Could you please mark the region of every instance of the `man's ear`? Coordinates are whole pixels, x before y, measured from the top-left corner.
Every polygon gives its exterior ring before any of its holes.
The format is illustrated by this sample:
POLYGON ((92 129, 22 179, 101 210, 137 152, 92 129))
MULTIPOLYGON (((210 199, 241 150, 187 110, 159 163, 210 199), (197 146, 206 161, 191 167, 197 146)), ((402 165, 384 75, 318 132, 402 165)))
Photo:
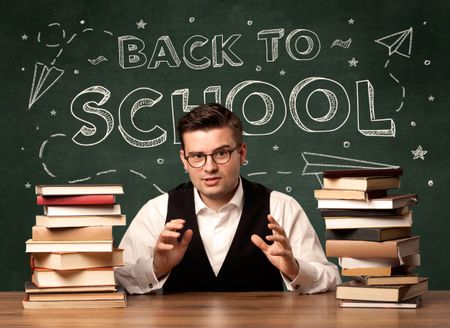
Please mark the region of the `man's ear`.
POLYGON ((240 164, 243 165, 246 160, 247 156, 247 145, 244 143, 243 143, 240 148, 239 152, 240 156, 240 164))
POLYGON ((188 172, 189 167, 189 163, 188 165, 186 158, 185 160, 185 154, 183 149, 180 149, 180 159, 183 165, 185 172, 188 172))

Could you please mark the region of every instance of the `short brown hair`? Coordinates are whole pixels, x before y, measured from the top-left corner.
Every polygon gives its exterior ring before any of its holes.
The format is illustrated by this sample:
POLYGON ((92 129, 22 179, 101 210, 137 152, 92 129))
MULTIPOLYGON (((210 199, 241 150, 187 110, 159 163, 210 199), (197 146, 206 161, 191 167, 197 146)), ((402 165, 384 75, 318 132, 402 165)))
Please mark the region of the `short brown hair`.
POLYGON ((215 128, 220 128, 228 126, 232 129, 237 145, 241 145, 243 142, 243 128, 240 119, 231 111, 222 105, 215 103, 210 103, 197 106, 179 120, 177 126, 178 135, 181 142, 182 148, 184 148, 183 133, 200 130, 209 130, 215 128))

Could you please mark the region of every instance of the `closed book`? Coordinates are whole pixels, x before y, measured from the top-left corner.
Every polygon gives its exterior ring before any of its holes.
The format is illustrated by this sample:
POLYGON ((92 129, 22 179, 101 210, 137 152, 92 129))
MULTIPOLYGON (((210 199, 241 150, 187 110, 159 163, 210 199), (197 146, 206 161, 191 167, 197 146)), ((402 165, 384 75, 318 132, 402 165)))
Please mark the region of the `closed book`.
POLYGON ((121 287, 118 287, 116 292, 85 292, 63 293, 37 293, 29 294, 29 301, 40 301, 80 301, 103 300, 122 300, 126 298, 124 291, 121 287))
POLYGON ((106 216, 102 215, 70 216, 52 216, 36 215, 36 225, 51 228, 75 227, 98 226, 126 226, 126 215, 110 215, 106 216))
POLYGON ((390 276, 395 275, 410 274, 416 267, 414 266, 401 265, 397 266, 376 267, 358 268, 341 268, 341 275, 346 277, 365 276, 390 276))
POLYGON ((345 240, 355 240, 378 241, 383 241, 402 238, 411 237, 411 227, 402 227, 400 228, 370 228, 348 229, 337 229, 333 230, 327 229, 326 232, 326 239, 345 240))
POLYGON ((32 282, 38 287, 69 287, 92 286, 115 285, 114 272, 113 268, 106 268, 86 269, 80 270, 60 271, 37 268, 35 268, 32 275, 32 282))
POLYGON ((419 252, 419 246, 420 236, 413 236, 414 237, 379 242, 371 241, 349 240, 326 240, 326 255, 329 257, 337 257, 372 258, 399 258, 419 252))
POLYGON ((390 285, 416 284, 420 282, 420 277, 416 274, 409 274, 407 275, 403 275, 381 276, 368 276, 354 277, 354 279, 362 283, 367 286, 390 285))
POLYGON ((338 262, 340 267, 345 268, 363 268, 380 267, 397 266, 404 265, 413 266, 417 267, 421 265, 421 257, 420 253, 416 253, 400 258, 361 258, 343 257, 339 257, 338 262))
POLYGON ((374 190, 370 191, 358 190, 350 190, 328 189, 321 189, 317 190, 314 190, 314 197, 317 199, 344 199, 363 200, 367 200, 373 198, 377 198, 387 196, 387 191, 383 189, 384 190, 374 190))
POLYGON ((29 301, 29 295, 25 295, 25 296, 22 302, 24 309, 71 309, 75 308, 79 309, 88 308, 125 308, 127 305, 127 301, 126 297, 123 299, 101 300, 76 300, 54 301, 29 301))
POLYGON ((121 208, 119 204, 113 205, 44 205, 44 215, 49 216, 81 216, 104 215, 121 215, 121 208))
POLYGON ((405 214, 396 216, 376 217, 324 217, 326 229, 348 229, 355 228, 353 229, 364 228, 389 228, 402 227, 406 228, 411 227, 413 223, 412 217, 412 213, 411 211, 405 214))
POLYGON ((37 287, 32 281, 27 281, 24 285, 25 293, 30 294, 39 294, 48 293, 52 294, 57 293, 70 293, 103 292, 115 292, 118 288, 114 285, 90 286, 66 287, 37 287))
POLYGON ((36 185, 35 190, 36 195, 49 196, 56 196, 79 195, 87 195, 110 194, 119 195, 124 193, 122 185, 112 184, 65 184, 61 185, 36 185))
POLYGON ((54 253, 35 253, 32 255, 33 261, 33 265, 36 267, 58 270, 71 270, 102 267, 112 267, 123 266, 123 249, 114 249, 113 252, 76 252, 54 253))
POLYGON ((320 209, 320 213, 322 217, 376 217, 395 216, 402 215, 409 212, 409 210, 406 206, 402 208, 392 209, 320 209))
POLYGON ((339 303, 341 308, 381 308, 404 309, 415 309, 420 307, 422 303, 421 296, 417 296, 407 300, 399 302, 385 302, 369 301, 347 300, 341 300, 339 303))
POLYGON ((72 205, 107 204, 115 204, 115 195, 84 195, 62 196, 43 196, 37 195, 37 205, 72 205))
POLYGON ((113 248, 113 240, 105 241, 99 241, 95 240, 89 241, 34 241, 30 239, 26 241, 26 252, 29 253, 54 252, 112 252, 113 248))
POLYGON ((392 195, 380 198, 369 199, 368 201, 362 200, 351 200, 329 199, 318 199, 318 208, 325 208, 330 209, 334 208, 349 209, 392 209, 397 208, 404 207, 416 204, 418 201, 417 195, 413 194, 408 194, 404 195, 392 195))
POLYGON ((331 178, 323 178, 323 188, 328 189, 358 190, 369 191, 369 190, 386 189, 395 189, 400 188, 400 177, 377 177, 353 177, 331 178))
POLYGON ((394 302, 398 302, 422 295, 426 293, 428 289, 428 278, 424 277, 421 277, 419 283, 411 285, 401 285, 379 286, 366 286, 359 282, 354 280, 341 284, 336 287, 336 299, 358 300, 375 301, 394 302))
POLYGON ((107 241, 113 239, 112 227, 110 226, 77 227, 73 228, 49 228, 36 225, 32 227, 32 241, 71 241, 94 240, 103 240, 107 241))
POLYGON ((399 176, 403 174, 403 169, 396 167, 389 167, 385 168, 361 169, 353 169, 331 170, 323 170, 323 177, 335 178, 344 177, 364 177, 377 176, 388 177, 395 176, 393 177, 399 176))

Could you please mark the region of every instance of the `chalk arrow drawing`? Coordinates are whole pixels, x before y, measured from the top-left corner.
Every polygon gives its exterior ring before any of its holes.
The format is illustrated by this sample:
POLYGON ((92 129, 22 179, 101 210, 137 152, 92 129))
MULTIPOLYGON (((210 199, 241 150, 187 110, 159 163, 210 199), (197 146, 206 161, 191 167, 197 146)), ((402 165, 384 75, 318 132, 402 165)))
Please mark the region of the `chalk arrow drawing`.
POLYGON ((33 79, 29 101, 28 109, 30 109, 36 101, 52 87, 64 73, 64 70, 59 69, 55 66, 49 67, 43 63, 37 62, 35 65, 33 79))
POLYGON ((381 163, 349 158, 336 156, 332 155, 308 152, 303 152, 302 157, 305 162, 305 165, 303 169, 302 175, 315 175, 322 187, 323 187, 322 182, 320 176, 324 170, 343 169, 361 169, 384 168, 398 168, 399 166, 381 163))
POLYGON ((412 50, 413 30, 411 26, 409 29, 388 35, 374 41, 388 48, 389 52, 389 56, 396 54, 409 58, 412 50))

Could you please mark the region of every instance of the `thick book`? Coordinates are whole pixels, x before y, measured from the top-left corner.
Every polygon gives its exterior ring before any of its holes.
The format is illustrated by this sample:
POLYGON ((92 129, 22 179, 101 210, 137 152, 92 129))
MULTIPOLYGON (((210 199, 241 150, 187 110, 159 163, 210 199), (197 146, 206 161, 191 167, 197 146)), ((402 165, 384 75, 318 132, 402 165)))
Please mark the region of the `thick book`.
POLYGON ((387 192, 385 189, 381 190, 363 191, 365 190, 355 190, 333 189, 319 189, 314 191, 314 197, 317 199, 336 199, 363 200, 367 200, 372 198, 376 198, 383 197, 387 196, 387 192))
POLYGON ((420 277, 416 274, 408 274, 404 275, 380 276, 364 276, 354 277, 354 279, 362 283, 366 286, 392 285, 397 285, 416 284, 420 282, 420 277))
POLYGON ((354 280, 341 284, 336 287, 336 299, 356 300, 375 301, 394 302, 398 302, 422 295, 426 293, 428 289, 428 278, 424 277, 421 277, 419 283, 411 285, 372 286, 366 286, 359 282, 354 280))
POLYGON ((324 217, 326 229, 342 229, 375 228, 391 228, 402 227, 406 228, 411 227, 413 223, 412 217, 412 213, 411 211, 405 214, 396 216, 376 217, 324 217))
POLYGON ((104 300, 122 300, 126 298, 123 288, 118 287, 116 292, 86 292, 64 293, 36 293, 28 294, 29 298, 29 301, 33 302, 36 301, 81 301, 104 300))
POLYGON ((114 274, 113 268, 102 268, 78 270, 60 271, 37 268, 35 268, 32 274, 32 282, 38 287, 69 287, 94 286, 115 285, 114 274))
POLYGON ((420 236, 412 236, 412 237, 400 239, 379 242, 371 241, 349 240, 326 240, 326 255, 329 257, 343 257, 366 258, 401 258, 419 252, 419 246, 420 236))
POLYGON ((412 273, 416 266, 399 265, 399 266, 374 267, 360 268, 341 268, 341 275, 346 277, 365 276, 385 276, 400 275, 404 275, 412 273))
POLYGON ((318 208, 337 209, 391 209, 404 207, 416 204, 418 201, 417 195, 413 194, 405 194, 403 195, 392 195, 384 197, 371 199, 367 200, 351 200, 329 199, 320 199, 316 202, 318 202, 318 208))
POLYGON ((402 207, 404 208, 390 209, 320 209, 320 213, 322 217, 376 217, 395 216, 402 215, 409 212, 409 207, 402 207))
POLYGON ((81 216, 104 215, 121 215, 121 208, 119 204, 115 204, 113 205, 44 205, 44 215, 49 216, 81 216))
POLYGON ((345 268, 363 268, 380 267, 395 266, 404 265, 415 266, 417 267, 421 265, 421 257, 420 253, 416 253, 400 258, 359 258, 343 257, 339 257, 338 262, 340 267, 345 268))
POLYGON ((394 177, 399 176, 403 174, 403 169, 396 167, 390 167, 386 168, 362 169, 353 169, 331 170, 323 170, 323 177, 335 178, 344 177, 368 177, 373 176, 394 177))
POLYGON ((89 286, 67 287, 37 287, 32 281, 27 281, 24 285, 25 293, 30 294, 39 294, 48 293, 52 294, 57 293, 70 293, 103 292, 114 292, 118 289, 115 285, 93 286, 89 286))
POLYGON ((98 226, 126 226, 126 215, 115 215, 101 216, 97 215, 79 216, 52 216, 36 215, 36 225, 51 228, 75 227, 98 226))
POLYGON ((403 309, 415 309, 420 308, 422 303, 421 296, 417 296, 407 300, 399 302, 385 302, 369 301, 347 300, 341 300, 339 303, 340 307, 345 308, 380 308, 403 309))
POLYGON ((36 185, 35 190, 36 195, 49 196, 57 196, 80 195, 92 195, 107 194, 120 195, 124 193, 122 185, 114 184, 64 184, 62 185, 36 185))
POLYGON ((34 241, 30 239, 26 241, 26 253, 58 252, 112 252, 113 248, 113 240, 105 241, 96 241, 98 240, 85 241, 34 241))
POLYGON ((45 196, 37 195, 37 205, 82 205, 105 204, 115 204, 115 195, 84 195, 62 196, 45 196))
POLYGON ((114 249, 113 252, 76 252, 54 253, 34 253, 32 256, 32 266, 35 267, 57 270, 71 270, 102 267, 116 267, 124 265, 123 258, 123 249, 114 249))
POLYGON ((107 241, 113 239, 113 232, 111 226, 98 226, 86 227, 64 228, 60 228, 56 229, 39 226, 32 226, 32 241, 70 241, 93 240, 103 240, 107 241))
POLYGON ((400 177, 381 177, 375 176, 373 177, 352 177, 330 178, 323 178, 323 189, 359 190, 366 191, 374 190, 387 189, 396 189, 400 188, 400 177))
POLYGON ((326 229, 326 239, 345 240, 354 240, 377 241, 383 241, 404 238, 411 236, 411 227, 397 227, 393 228, 369 228, 347 229, 332 229, 334 230, 326 229))
POLYGON ((76 300, 54 301, 29 301, 29 295, 25 295, 25 296, 22 302, 24 309, 62 309, 85 308, 124 308, 127 306, 127 302, 126 295, 123 299, 101 300, 76 300))

